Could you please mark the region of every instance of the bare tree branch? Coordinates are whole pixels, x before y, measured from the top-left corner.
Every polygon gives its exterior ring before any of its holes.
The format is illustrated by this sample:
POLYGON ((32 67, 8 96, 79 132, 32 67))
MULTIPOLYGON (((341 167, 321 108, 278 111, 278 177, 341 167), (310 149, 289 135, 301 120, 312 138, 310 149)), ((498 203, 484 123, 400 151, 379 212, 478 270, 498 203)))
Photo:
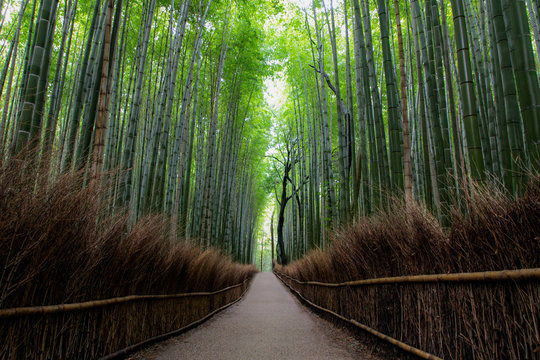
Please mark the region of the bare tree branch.
MULTIPOLYGON (((297 194, 301 189, 309 180, 309 176, 306 176, 305 180, 297 187, 296 187, 291 195, 287 197, 287 201, 289 200, 297 194)), ((289 180, 294 187, 294 185, 290 179, 289 177, 289 180)), ((287 177, 288 179, 288 176, 287 177)))
POLYGON ((264 157, 273 159, 285 166, 285 163, 283 162, 284 161, 272 155, 267 155, 264 157))

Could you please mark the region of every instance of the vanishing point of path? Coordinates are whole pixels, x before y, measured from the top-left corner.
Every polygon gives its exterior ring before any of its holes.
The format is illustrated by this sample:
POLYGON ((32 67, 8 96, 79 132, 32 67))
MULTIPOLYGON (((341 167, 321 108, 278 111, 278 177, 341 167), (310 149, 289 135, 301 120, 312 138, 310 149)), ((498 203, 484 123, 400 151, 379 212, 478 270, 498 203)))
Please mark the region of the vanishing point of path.
POLYGON ((254 278, 243 300, 227 309, 200 326, 186 333, 151 347, 131 357, 131 359, 165 359, 169 360, 184 359, 218 359, 229 360, 276 359, 349 359, 373 360, 378 359, 348 334, 315 315, 297 301, 272 273, 259 273, 254 278))

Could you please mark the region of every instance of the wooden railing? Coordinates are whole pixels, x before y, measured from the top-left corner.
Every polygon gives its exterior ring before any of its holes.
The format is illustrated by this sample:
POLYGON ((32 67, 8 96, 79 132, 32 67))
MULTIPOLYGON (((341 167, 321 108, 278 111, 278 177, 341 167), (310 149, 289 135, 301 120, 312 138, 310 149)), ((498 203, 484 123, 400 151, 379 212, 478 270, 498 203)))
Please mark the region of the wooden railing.
POLYGON ((306 303, 325 313, 355 326, 409 353, 425 359, 463 359, 467 358, 504 359, 509 358, 540 359, 539 315, 540 309, 540 268, 528 269, 452 274, 437 274, 391 277, 332 283, 313 281, 303 281, 293 278, 274 269, 276 276, 306 303))
POLYGON ((18 359, 23 358, 46 359, 110 359, 119 358, 150 344, 185 331, 203 322, 213 315, 240 300, 247 290, 249 278, 242 282, 213 292, 200 292, 166 295, 136 295, 76 303, 55 305, 0 309, 0 359, 18 359))

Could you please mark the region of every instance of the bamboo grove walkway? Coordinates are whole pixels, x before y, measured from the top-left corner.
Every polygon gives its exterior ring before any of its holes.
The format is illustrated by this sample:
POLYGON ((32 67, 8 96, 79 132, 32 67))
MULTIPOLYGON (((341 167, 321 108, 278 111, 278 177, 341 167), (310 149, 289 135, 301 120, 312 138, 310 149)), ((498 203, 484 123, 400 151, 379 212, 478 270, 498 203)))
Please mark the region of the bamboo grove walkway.
POLYGON ((358 359, 373 360, 377 359, 346 333, 332 326, 312 313, 295 299, 272 273, 259 273, 255 277, 244 299, 199 327, 182 335, 151 347, 133 356, 129 359, 236 359, 358 359))

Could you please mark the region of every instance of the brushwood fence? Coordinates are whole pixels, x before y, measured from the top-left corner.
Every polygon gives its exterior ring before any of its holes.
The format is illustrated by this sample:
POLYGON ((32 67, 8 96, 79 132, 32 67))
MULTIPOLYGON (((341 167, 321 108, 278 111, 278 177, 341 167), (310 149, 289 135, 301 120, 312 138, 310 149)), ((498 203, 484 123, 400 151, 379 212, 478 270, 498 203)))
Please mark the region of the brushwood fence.
POLYGON ((214 292, 203 292, 168 295, 148 295, 130 296, 71 304, 5 309, 0 309, 0 359, 110 359, 120 357, 152 343, 186 330, 200 323, 219 311, 239 301, 247 289, 249 278, 240 283, 214 292))
POLYGON ((314 281, 300 281, 278 271, 273 271, 288 287, 305 301, 322 311, 356 326, 408 352, 425 359, 540 359, 540 268, 531 269, 470 273, 405 276, 363 280, 340 283, 325 283, 314 281))

